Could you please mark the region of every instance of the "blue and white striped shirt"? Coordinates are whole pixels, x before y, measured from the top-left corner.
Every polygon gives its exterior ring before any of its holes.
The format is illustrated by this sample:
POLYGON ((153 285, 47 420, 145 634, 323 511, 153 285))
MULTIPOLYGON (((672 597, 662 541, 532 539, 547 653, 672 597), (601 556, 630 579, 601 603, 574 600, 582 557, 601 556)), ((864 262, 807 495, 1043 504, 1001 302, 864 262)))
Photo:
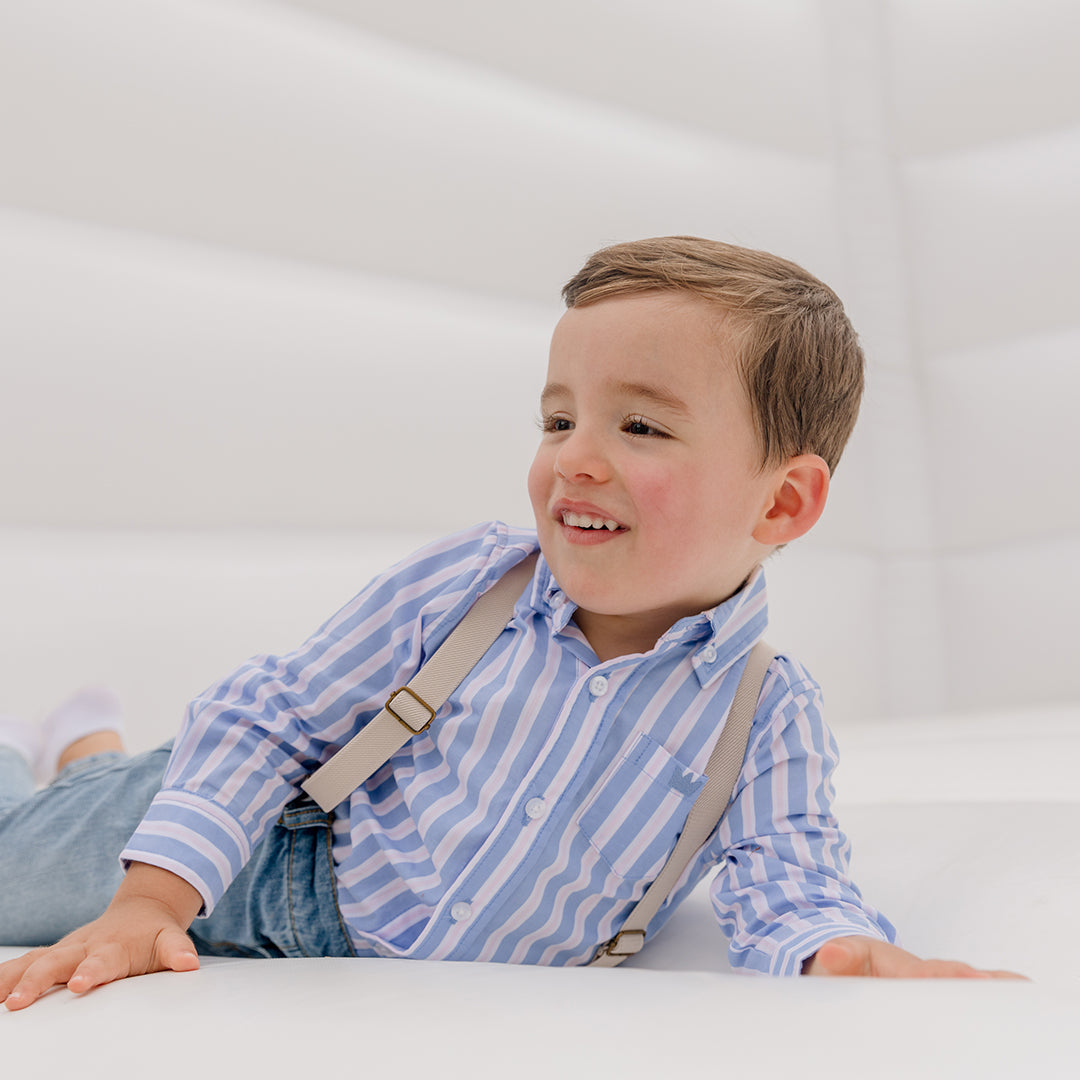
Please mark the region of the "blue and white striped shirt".
MULTIPOLYGON (((429 729, 406 744, 335 812, 333 846, 341 911, 357 951, 371 955, 558 965, 585 964, 615 932, 665 861, 705 780, 703 773, 750 650, 767 625, 764 577, 759 570, 736 596, 699 616, 680 620, 646 653, 600 662, 572 620, 574 609, 541 558, 507 628, 442 708, 429 729)), ((537 546, 535 533, 495 523, 437 541, 381 575, 293 654, 256 657, 190 705, 161 790, 122 857, 168 868, 192 884, 212 909, 306 777, 380 710, 390 690, 408 682, 482 592, 537 546)), ((648 929, 652 936, 713 865, 712 902, 730 941, 733 966, 789 975, 828 938, 853 932, 893 939, 892 926, 864 903, 847 876, 848 845, 831 811, 835 745, 821 718, 819 687, 796 662, 777 655, 764 683, 734 804, 648 929)))

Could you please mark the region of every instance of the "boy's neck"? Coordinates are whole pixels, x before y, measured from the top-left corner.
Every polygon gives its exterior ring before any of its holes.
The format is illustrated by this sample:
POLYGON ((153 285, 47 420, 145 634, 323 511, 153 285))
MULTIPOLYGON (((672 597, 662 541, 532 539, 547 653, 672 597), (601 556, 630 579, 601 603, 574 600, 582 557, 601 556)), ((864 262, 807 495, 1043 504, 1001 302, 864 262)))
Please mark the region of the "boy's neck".
POLYGON ((632 615, 624 616, 598 615, 579 608, 572 618, 601 663, 624 656, 646 653, 652 650, 659 639, 674 624, 669 620, 632 615))
MULTIPOLYGON (((598 614, 579 607, 575 611, 573 620, 600 661, 604 662, 624 656, 647 653, 653 649, 660 638, 682 618, 699 612, 657 611, 622 615, 598 614)), ((757 566, 740 579, 740 583, 718 603, 723 603, 744 588, 757 566)))

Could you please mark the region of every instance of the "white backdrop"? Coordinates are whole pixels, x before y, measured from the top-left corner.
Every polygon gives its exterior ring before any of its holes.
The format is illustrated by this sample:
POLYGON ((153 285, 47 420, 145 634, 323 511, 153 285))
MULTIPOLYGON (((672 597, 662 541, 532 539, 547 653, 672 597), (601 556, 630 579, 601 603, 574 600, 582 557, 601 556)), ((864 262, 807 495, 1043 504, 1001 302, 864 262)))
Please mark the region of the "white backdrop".
POLYGON ((488 517, 530 521, 523 480, 535 437, 533 416, 560 285, 597 246, 639 236, 689 232, 776 251, 803 263, 844 295, 870 357, 869 399, 822 526, 771 566, 773 640, 798 654, 824 683, 833 723, 842 728, 933 712, 981 713, 1076 704, 1080 538, 1075 400, 1080 389, 1080 79, 1080 9, 1069 0, 672 0, 550 0, 529 4, 490 0, 0 0, 0 375, 2 383, 0 522, 0 709, 33 714, 89 679, 112 682, 128 702, 136 745, 172 732, 187 698, 252 652, 292 647, 382 565, 426 537, 488 517))

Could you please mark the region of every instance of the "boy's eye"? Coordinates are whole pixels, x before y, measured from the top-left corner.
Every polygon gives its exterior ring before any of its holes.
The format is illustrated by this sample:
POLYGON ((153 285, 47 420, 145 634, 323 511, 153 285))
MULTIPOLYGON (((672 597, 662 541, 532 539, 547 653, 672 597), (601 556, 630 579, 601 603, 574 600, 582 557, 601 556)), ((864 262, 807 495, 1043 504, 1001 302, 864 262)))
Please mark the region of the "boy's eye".
POLYGON ((556 432, 563 432, 571 430, 573 424, 568 418, 560 416, 543 416, 540 421, 541 431, 545 433, 556 432))
POLYGON ((660 430, 648 422, 645 418, 637 416, 627 417, 624 423, 624 430, 629 434, 637 436, 648 436, 666 438, 670 437, 667 433, 660 430))

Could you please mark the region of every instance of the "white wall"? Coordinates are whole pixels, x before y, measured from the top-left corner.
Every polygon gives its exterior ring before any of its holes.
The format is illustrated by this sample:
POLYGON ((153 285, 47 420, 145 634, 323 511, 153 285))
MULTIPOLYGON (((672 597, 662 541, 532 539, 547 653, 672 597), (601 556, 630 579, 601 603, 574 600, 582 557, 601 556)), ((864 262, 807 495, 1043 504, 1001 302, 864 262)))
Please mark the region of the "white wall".
POLYGON ((425 536, 490 516, 529 521, 522 479, 535 437, 532 420, 560 286, 591 250, 617 239, 687 232, 775 250, 805 264, 845 295, 870 357, 870 388, 859 431, 837 474, 832 505, 818 532, 774 561, 772 638, 800 654, 823 681, 838 725, 917 712, 987 710, 1078 699, 1071 668, 1080 645, 1080 508, 1075 477, 1080 215, 1080 10, 1069 2, 981 0, 675 0, 548 0, 544 3, 315 0, 0 0, 0 101, 7 103, 0 173, 1 580, 0 661, 8 708, 32 711, 91 677, 117 683, 150 740, 170 732, 185 698, 250 652, 292 645, 383 562, 425 536))

